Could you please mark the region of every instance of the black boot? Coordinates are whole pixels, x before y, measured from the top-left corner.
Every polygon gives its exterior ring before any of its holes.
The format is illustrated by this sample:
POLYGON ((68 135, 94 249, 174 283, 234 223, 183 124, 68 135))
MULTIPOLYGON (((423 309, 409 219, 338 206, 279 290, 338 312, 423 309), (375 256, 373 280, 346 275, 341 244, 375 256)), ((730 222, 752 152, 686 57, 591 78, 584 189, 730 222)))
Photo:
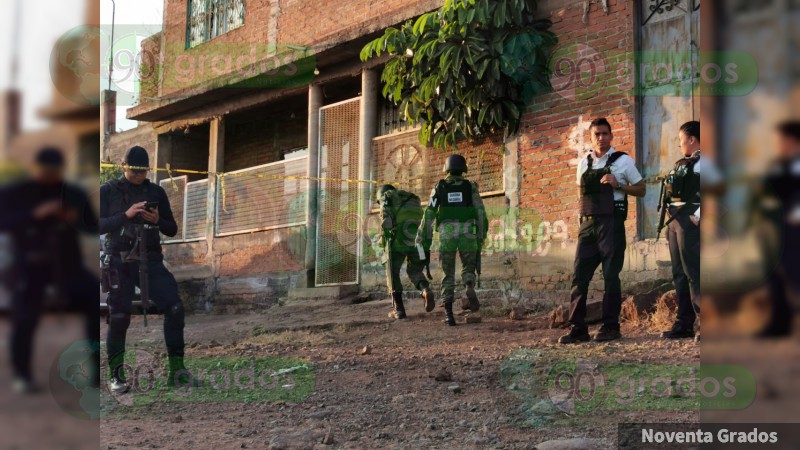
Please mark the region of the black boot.
POLYGON ((695 334, 692 326, 687 325, 677 322, 673 324, 671 329, 667 331, 661 333, 661 337, 667 339, 673 339, 694 338, 695 334))
POLYGON ((469 310, 473 312, 477 312, 480 308, 480 304, 476 293, 474 289, 474 282, 468 281, 466 284, 466 290, 465 294, 469 304, 469 310))
POLYGON ((455 326, 456 322, 453 313, 453 308, 452 310, 453 305, 452 300, 447 300, 444 304, 446 315, 446 319, 445 317, 444 323, 449 326, 455 326))
POLYGON ((167 387, 181 387, 185 388, 190 387, 194 388, 201 387, 201 382, 184 366, 184 358, 181 356, 170 356, 168 359, 168 368, 167 387))
POLYGON ((402 292, 393 292, 392 295, 392 302, 393 310, 390 314, 390 316, 398 320, 406 319, 406 313, 404 308, 402 296, 402 292))

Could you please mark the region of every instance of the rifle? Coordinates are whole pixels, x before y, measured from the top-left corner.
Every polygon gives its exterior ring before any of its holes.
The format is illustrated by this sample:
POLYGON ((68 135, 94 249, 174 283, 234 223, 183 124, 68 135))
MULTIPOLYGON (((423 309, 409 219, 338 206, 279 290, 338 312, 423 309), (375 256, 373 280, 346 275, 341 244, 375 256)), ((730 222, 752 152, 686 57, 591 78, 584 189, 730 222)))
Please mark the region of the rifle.
POLYGON ((136 223, 134 226, 136 230, 136 239, 133 248, 125 260, 125 262, 132 262, 138 260, 139 270, 139 283, 141 302, 145 327, 148 327, 147 310, 150 306, 149 301, 149 270, 147 264, 147 231, 158 227, 155 225, 151 225, 143 223, 136 223))
MULTIPOLYGON (((393 233, 388 232, 388 239, 384 238, 385 245, 386 259, 386 265, 387 277, 390 291, 390 295, 393 295, 395 291, 392 262, 392 258, 391 249, 393 245, 395 238, 393 233)), ((393 305, 394 303, 394 296, 393 298, 393 305)))
POLYGON ((665 223, 666 216, 667 210, 668 199, 666 198, 667 192, 666 186, 667 184, 667 177, 658 177, 656 181, 661 181, 661 188, 659 198, 659 202, 657 211, 661 212, 660 213, 659 220, 657 231, 657 235, 656 242, 660 239, 660 235, 664 228, 669 223, 665 223))
POLYGON ((482 258, 482 251, 485 239, 486 238, 477 239, 477 243, 476 266, 476 287, 480 289, 481 287, 482 258))

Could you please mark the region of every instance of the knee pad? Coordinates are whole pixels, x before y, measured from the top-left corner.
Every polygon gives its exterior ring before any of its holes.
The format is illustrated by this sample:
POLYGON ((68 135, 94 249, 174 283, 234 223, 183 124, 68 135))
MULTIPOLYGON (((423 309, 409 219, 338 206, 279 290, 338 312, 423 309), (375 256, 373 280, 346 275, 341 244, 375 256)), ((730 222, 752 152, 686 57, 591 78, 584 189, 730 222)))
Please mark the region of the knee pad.
POLYGON ((168 308, 165 312, 165 321, 172 326, 178 328, 184 328, 185 324, 185 311, 182 302, 178 301, 174 306, 168 308))

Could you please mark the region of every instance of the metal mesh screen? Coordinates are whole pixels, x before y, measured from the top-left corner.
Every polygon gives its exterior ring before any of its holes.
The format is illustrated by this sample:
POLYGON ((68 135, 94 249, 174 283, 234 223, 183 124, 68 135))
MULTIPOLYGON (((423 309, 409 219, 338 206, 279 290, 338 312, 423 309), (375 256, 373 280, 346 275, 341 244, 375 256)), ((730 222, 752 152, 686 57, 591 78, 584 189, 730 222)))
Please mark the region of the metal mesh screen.
MULTIPOLYGON (((353 284, 358 282, 359 227, 358 222, 358 183, 320 181, 319 186, 316 270, 316 286, 330 285, 353 284)), ((358 179, 360 98, 341 103, 320 109, 320 132, 319 175, 324 178, 351 179, 358 179)))
MULTIPOLYGON (((417 194, 425 204, 434 185, 445 176, 441 171, 445 160, 450 154, 419 144, 418 129, 373 139, 372 164, 373 179, 383 182, 396 183, 398 188, 417 194)), ((463 155, 467 160, 470 171, 465 175, 471 180, 477 182, 482 195, 491 192, 495 193, 503 191, 503 144, 502 135, 488 137, 473 143, 460 143, 458 153, 463 155)))
POLYGON ((208 180, 202 180, 188 183, 186 189, 186 200, 184 228, 184 240, 190 240, 201 239, 206 237, 206 225, 208 180))
POLYGON ((187 180, 186 176, 182 176, 171 179, 164 179, 159 182, 160 186, 164 189, 169 200, 170 206, 178 228, 178 232, 175 237, 166 238, 164 242, 178 242, 183 240, 183 222, 185 202, 186 188, 187 180))
POLYGON ((301 225, 305 224, 307 181, 282 178, 295 176, 306 177, 307 171, 307 156, 290 160, 268 164, 229 173, 225 178, 224 193, 222 186, 218 186, 216 204, 217 236, 301 225), (260 178, 246 175, 263 174, 269 177, 260 178))

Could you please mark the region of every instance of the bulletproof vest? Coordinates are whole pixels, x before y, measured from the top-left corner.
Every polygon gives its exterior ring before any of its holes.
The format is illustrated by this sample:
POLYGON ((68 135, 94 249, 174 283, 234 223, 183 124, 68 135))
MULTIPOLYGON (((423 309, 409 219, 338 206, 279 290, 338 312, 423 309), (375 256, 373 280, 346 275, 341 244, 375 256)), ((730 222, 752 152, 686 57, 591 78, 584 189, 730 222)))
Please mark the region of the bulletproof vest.
POLYGON ((440 180, 436 188, 438 209, 437 224, 446 221, 457 221, 462 222, 473 221, 477 219, 478 215, 473 203, 473 193, 472 184, 467 180, 463 180, 459 183, 449 183, 445 180, 440 180))
POLYGON ((620 158, 627 154, 623 152, 615 152, 609 156, 606 165, 601 168, 593 168, 593 158, 591 154, 587 157, 588 165, 587 169, 583 174, 581 178, 580 190, 581 194, 581 216, 600 215, 607 215, 616 212, 621 215, 627 216, 627 198, 625 201, 615 202, 614 197, 614 188, 609 184, 600 183, 604 175, 611 174, 611 166, 620 158))
MULTIPOLYGON (((158 201, 159 197, 157 191, 152 185, 149 180, 145 180, 140 186, 134 186, 121 178, 108 182, 111 186, 111 199, 109 203, 109 215, 115 215, 127 211, 133 204, 144 201, 158 201)), ((136 241, 136 227, 134 223, 127 222, 119 231, 108 234, 104 242, 104 251, 111 254, 131 251, 136 241)), ((159 229, 149 229, 146 235, 148 253, 161 253, 159 229)), ((137 217, 134 222, 141 223, 141 218, 137 217)))
POLYGON ((796 169, 800 166, 800 158, 780 160, 774 163, 764 180, 764 186, 763 199, 760 206, 761 213, 767 218, 778 223, 784 222, 787 214, 793 213, 800 205, 800 170, 796 169))
POLYGON ((685 157, 678 161, 667 177, 667 196, 673 202, 700 203, 700 175, 694 172, 694 168, 700 157, 699 151, 697 154, 690 157, 685 157))
POLYGON ((421 205, 420 198, 415 194, 400 190, 396 192, 396 202, 393 206, 397 226, 401 229, 406 226, 411 227, 411 226, 418 227, 423 217, 423 212, 421 205))

